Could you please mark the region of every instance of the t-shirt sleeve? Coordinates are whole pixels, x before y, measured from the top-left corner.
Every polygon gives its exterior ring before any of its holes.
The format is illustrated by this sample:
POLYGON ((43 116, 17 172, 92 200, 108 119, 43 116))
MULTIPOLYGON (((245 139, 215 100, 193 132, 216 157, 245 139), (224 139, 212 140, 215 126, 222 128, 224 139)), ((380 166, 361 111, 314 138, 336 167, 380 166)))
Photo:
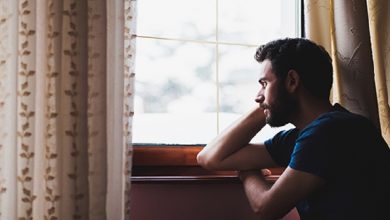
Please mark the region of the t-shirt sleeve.
POLYGON ((331 155, 336 153, 332 150, 338 144, 334 141, 338 139, 336 132, 324 123, 320 126, 311 126, 302 131, 299 137, 297 138, 294 149, 292 153, 290 162, 289 162, 288 166, 294 169, 306 172, 325 178, 329 177, 331 173, 332 167, 337 161, 333 161, 337 158, 331 155))
POLYGON ((299 132, 298 129, 294 128, 293 129, 282 131, 276 134, 273 138, 269 139, 264 142, 265 145, 267 150, 274 161, 280 166, 285 167, 289 164, 292 152, 293 152, 295 142, 299 132))

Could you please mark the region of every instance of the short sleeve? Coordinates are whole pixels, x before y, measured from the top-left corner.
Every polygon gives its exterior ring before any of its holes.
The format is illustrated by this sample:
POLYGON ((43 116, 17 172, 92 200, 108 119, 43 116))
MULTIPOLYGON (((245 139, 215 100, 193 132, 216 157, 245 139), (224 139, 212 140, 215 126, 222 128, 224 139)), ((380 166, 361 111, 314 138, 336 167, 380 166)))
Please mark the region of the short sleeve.
POLYGON ((299 137, 297 138, 294 149, 291 156, 291 159, 288 166, 294 169, 310 173, 319 176, 323 178, 327 178, 331 174, 333 165, 338 163, 338 159, 335 155, 334 148, 338 147, 337 139, 340 139, 337 135, 336 129, 332 129, 333 126, 329 126, 326 122, 321 122, 320 125, 315 123, 310 126, 302 131, 299 137))
POLYGON ((299 133, 298 129, 294 128, 293 129, 282 131, 276 134, 273 138, 266 140, 264 144, 265 144, 267 150, 274 161, 280 166, 285 167, 289 164, 291 156, 292 153, 294 148, 295 142, 299 133))

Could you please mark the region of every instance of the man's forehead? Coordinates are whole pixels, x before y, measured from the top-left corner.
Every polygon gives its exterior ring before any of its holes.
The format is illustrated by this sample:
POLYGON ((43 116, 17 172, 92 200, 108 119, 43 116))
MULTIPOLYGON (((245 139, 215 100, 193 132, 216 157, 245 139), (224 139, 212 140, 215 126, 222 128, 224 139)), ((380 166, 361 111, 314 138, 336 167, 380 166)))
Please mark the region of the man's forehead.
POLYGON ((264 60, 261 64, 260 62, 260 67, 259 78, 271 77, 269 76, 274 75, 272 68, 272 65, 270 61, 266 59, 267 60, 264 60))

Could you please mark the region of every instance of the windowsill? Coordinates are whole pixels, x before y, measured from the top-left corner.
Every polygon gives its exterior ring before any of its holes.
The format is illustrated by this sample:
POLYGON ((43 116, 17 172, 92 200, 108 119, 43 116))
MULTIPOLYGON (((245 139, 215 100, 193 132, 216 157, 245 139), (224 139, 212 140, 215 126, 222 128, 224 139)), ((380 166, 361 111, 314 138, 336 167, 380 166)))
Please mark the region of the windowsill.
MULTIPOLYGON (((166 182, 213 182, 236 183, 240 181, 235 171, 210 171, 203 168, 198 165, 196 160, 196 156, 203 146, 197 145, 167 145, 163 146, 149 145, 139 145, 134 146, 132 174, 131 180, 135 183, 153 183, 157 182, 161 183, 166 182)), ((278 178, 283 171, 283 168, 271 168, 271 175, 267 176, 266 179, 273 183, 278 178)))
MULTIPOLYGON (((217 182, 230 183, 239 183, 240 181, 238 177, 237 176, 221 175, 208 175, 204 176, 200 175, 202 176, 132 176, 131 181, 134 183, 163 183, 182 182, 199 183, 197 182, 206 183, 213 183, 217 182)), ((271 175, 266 177, 266 180, 270 182, 275 182, 279 176, 280 175, 271 175)))
POLYGON ((196 159, 196 155, 203 149, 203 145, 166 145, 162 146, 158 145, 135 145, 133 149, 134 152, 133 157, 133 165, 136 166, 198 166, 196 159))

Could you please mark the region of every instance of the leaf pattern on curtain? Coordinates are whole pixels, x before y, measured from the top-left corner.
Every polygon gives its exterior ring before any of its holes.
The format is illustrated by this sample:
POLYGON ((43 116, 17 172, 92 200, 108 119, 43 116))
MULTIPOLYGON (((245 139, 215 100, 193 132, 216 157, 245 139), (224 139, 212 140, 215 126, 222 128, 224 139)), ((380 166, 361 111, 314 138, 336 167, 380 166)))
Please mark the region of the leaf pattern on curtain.
POLYGON ((73 210, 72 219, 88 219, 88 212, 87 173, 88 165, 85 158, 87 145, 86 128, 86 120, 82 120, 86 117, 85 111, 86 107, 84 103, 87 96, 85 89, 84 91, 86 81, 85 76, 86 65, 85 48, 86 39, 81 38, 86 35, 83 22, 84 18, 81 10, 85 7, 85 2, 74 0, 70 0, 64 8, 63 15, 63 55, 62 60, 64 69, 62 74, 63 78, 64 98, 63 106, 64 128, 64 146, 67 150, 70 156, 66 162, 66 174, 64 179, 72 187, 67 187, 67 198, 72 201, 70 204, 73 210))
POLYGON ((32 44, 35 40, 35 27, 29 22, 35 14, 32 11, 32 5, 27 2, 29 1, 20 2, 19 9, 19 23, 18 62, 17 103, 17 153, 19 158, 17 162, 18 169, 17 173, 18 187, 17 200, 22 202, 18 203, 19 209, 24 211, 19 212, 19 219, 32 219, 33 203, 37 196, 34 192, 33 186, 34 154, 34 139, 33 134, 35 112, 34 97, 34 88, 36 71, 35 70, 34 62, 30 62, 35 59, 32 49, 35 45, 32 44))
MULTIPOLYGON (((0 120, 1 124, 7 124, 9 118, 5 111, 10 110, 10 100, 12 95, 9 89, 10 77, 7 73, 10 65, 11 59, 11 53, 7 46, 9 41, 11 38, 9 29, 11 29, 9 20, 12 18, 12 14, 8 7, 6 7, 6 2, 0 0, 0 120)), ((4 158, 6 158, 7 142, 11 139, 10 134, 8 129, 6 129, 6 126, 0 126, 0 207, 0 218, 3 218, 4 216, 3 210, 5 210, 4 206, 7 201, 7 195, 12 189, 8 187, 7 182, 10 182, 6 176, 7 172, 7 167, 5 167, 5 162, 4 158)))
MULTIPOLYGON (((124 68, 125 79, 124 94, 125 99, 124 108, 124 141, 124 146, 127 146, 125 155, 126 155, 124 167, 125 175, 130 180, 131 174, 132 154, 133 152, 131 146, 128 146, 129 143, 132 143, 131 124, 134 113, 133 103, 131 98, 134 92, 134 79, 135 75, 134 71, 135 53, 135 31, 133 27, 135 26, 135 19, 132 17, 135 13, 135 7, 136 1, 127 0, 125 3, 125 21, 124 36, 125 42, 124 61, 125 59, 124 68)), ((129 218, 130 212, 130 182, 125 182, 125 200, 126 218, 129 218)))
POLYGON ((44 198, 46 203, 44 213, 44 219, 58 219, 59 211, 60 191, 58 188, 58 173, 56 170, 56 166, 58 162, 60 150, 59 152, 57 133, 58 131, 57 127, 58 121, 58 107, 56 103, 56 97, 58 97, 59 74, 60 70, 58 65, 56 65, 56 54, 61 53, 57 45, 60 43, 59 38, 61 32, 57 26, 60 16, 56 12, 57 4, 56 6, 54 0, 50 0, 48 3, 48 9, 46 15, 48 21, 47 24, 47 36, 46 57, 47 61, 45 93, 46 102, 45 111, 45 143, 44 188, 44 198))
POLYGON ((65 0, 61 1, 51 0, 0 0, 0 125, 0 194, 0 219, 51 219, 128 219, 132 148, 131 143, 131 135, 133 111, 134 55, 135 50, 134 33, 134 20, 135 1, 109 0, 65 0), (107 58, 113 54, 107 54, 107 19, 115 19, 116 27, 110 30, 126 38, 124 42, 117 42, 119 46, 110 50, 122 55, 122 68, 109 68, 114 65, 107 58), (123 114, 114 114, 114 119, 123 123, 113 124, 107 119, 108 100, 116 99, 123 114), (106 144, 111 130, 119 131, 121 138, 116 139, 119 146, 106 144), (114 78, 123 83, 121 92, 109 89, 119 85, 106 83, 108 78, 114 78), (107 201, 107 191, 115 191, 122 195, 112 202, 107 201), (120 162, 122 166, 111 169, 107 166, 118 158, 123 158, 120 162), (113 172, 119 181, 118 185, 107 185, 113 172), (126 5, 113 13, 111 3, 126 5), (109 148, 114 147, 123 151, 114 151, 114 157, 108 157, 109 148), (121 213, 114 217, 108 211, 112 206, 121 213), (108 90, 116 92, 108 94, 108 90))
POLYGON ((104 45, 107 39, 106 36, 102 37, 102 33, 106 32, 106 22, 104 16, 106 10, 104 6, 105 1, 90 0, 88 3, 88 41, 87 45, 88 55, 88 78, 87 82, 88 94, 87 104, 88 130, 88 158, 89 162, 88 171, 88 180, 90 184, 89 193, 91 200, 89 215, 91 219, 96 219, 105 214, 105 204, 95 201, 104 201, 106 198, 106 189, 99 186, 103 182, 106 186, 107 166, 106 158, 107 152, 107 140, 104 138, 107 127, 105 121, 107 120, 106 115, 106 94, 101 92, 102 88, 106 88, 106 71, 107 67, 106 62, 106 48, 96 46, 99 45, 104 45))

